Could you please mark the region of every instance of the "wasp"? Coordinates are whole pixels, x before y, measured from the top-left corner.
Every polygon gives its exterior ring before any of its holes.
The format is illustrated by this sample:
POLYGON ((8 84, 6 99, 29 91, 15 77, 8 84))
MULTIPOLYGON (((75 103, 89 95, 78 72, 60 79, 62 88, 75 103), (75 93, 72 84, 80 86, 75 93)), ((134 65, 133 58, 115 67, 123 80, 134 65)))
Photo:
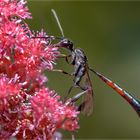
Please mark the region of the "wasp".
MULTIPOLYGON (((90 71, 92 72, 108 85, 110 87, 113 89, 127 101, 133 108, 137 113, 140 118, 140 101, 138 100, 129 93, 121 88, 121 87, 106 77, 100 73, 92 69, 88 66, 88 61, 86 56, 83 50, 78 48, 79 49, 74 49, 72 42, 67 39, 62 39, 64 40, 60 41, 61 42, 56 45, 63 47, 67 49, 71 52, 71 63, 74 67, 74 86, 77 86, 81 88, 81 89, 86 91, 87 89, 87 93, 85 94, 85 98, 83 103, 80 105, 80 109, 82 110, 89 115, 91 112, 92 114, 93 97, 93 93, 92 84, 90 79, 89 72, 90 71), (87 88, 84 88, 80 86, 80 83, 82 79, 86 74, 86 83, 87 88)), ((70 88, 69 92, 70 92, 72 88, 70 88)))
MULTIPOLYGON (((56 44, 56 46, 65 48, 69 50, 70 51, 70 55, 66 57, 66 61, 68 62, 67 57, 71 57, 71 63, 74 67, 74 72, 73 74, 74 78, 73 80, 74 84, 70 89, 68 93, 70 93, 72 89, 72 88, 77 86, 81 88, 82 90, 86 91, 85 97, 83 102, 79 107, 79 109, 86 113, 88 115, 90 115, 92 113, 93 105, 93 92, 92 83, 90 78, 89 71, 93 72, 96 76, 97 76, 103 81, 110 87, 113 89, 120 95, 132 106, 139 116, 140 116, 140 101, 138 100, 129 93, 123 89, 115 83, 100 73, 90 68, 88 64, 88 60, 84 52, 81 48, 74 48, 73 42, 66 38, 64 38, 64 35, 63 30, 60 23, 55 11, 53 9, 52 11, 56 19, 61 32, 63 37, 61 41, 60 42, 56 44), (80 84, 81 81, 84 76, 86 76, 85 87, 82 87, 80 84)), ((64 71, 60 71, 63 72, 64 74, 64 71)), ((66 71, 65 74, 67 74, 66 71)))
MULTIPOLYGON (((73 44, 70 40, 66 39, 64 39, 55 45, 58 47, 63 47, 69 50, 71 54, 66 57, 66 62, 67 62, 74 66, 74 71, 71 75, 70 73, 69 75, 73 76, 73 84, 70 89, 69 88, 68 95, 69 95, 73 87, 78 87, 82 90, 87 92, 84 95, 84 99, 80 106, 79 105, 79 110, 81 110, 84 114, 89 115, 92 113, 93 107, 93 88, 89 73, 88 62, 87 58, 83 50, 79 48, 75 49, 74 50, 73 44), (84 85, 85 86, 80 85, 81 82, 83 78, 85 78, 84 85), (67 57, 70 57, 71 61, 69 62, 67 57)), ((58 70, 65 74, 68 74, 68 73, 61 70, 58 70)))
MULTIPOLYGON (((55 46, 65 48, 69 50, 70 51, 70 55, 66 56, 66 62, 74 66, 74 72, 71 74, 68 73, 62 70, 56 70, 54 71, 59 71, 65 74, 69 74, 69 75, 73 76, 73 86, 69 89, 68 94, 69 95, 73 87, 79 87, 79 88, 84 91, 82 92, 81 93, 84 93, 84 95, 82 94, 84 97, 83 102, 80 104, 79 109, 81 111, 85 114, 89 116, 92 112, 93 108, 93 92, 92 83, 89 75, 88 68, 88 61, 86 56, 83 50, 79 48, 75 49, 74 46, 73 42, 68 39, 67 40, 64 36, 64 33, 57 15, 55 11, 55 10, 52 9, 52 12, 58 24, 60 31, 62 35, 61 41, 59 43, 55 44, 55 46), (84 85, 85 86, 80 85, 81 82, 83 78, 85 78, 84 85), (68 58, 70 58, 70 63, 68 60, 68 58)), ((80 92, 79 94, 80 95, 80 92)))
MULTIPOLYGON (((119 86, 115 83, 100 73, 92 69, 88 66, 88 63, 87 58, 83 50, 81 49, 74 49, 72 43, 72 42, 67 39, 64 39, 59 43, 57 45, 68 49, 71 53, 71 64, 74 65, 74 74, 73 72, 74 77, 73 82, 74 80, 74 86, 78 86, 79 87, 83 90, 87 91, 86 95, 85 93, 85 98, 83 103, 79 106, 79 109, 84 111, 87 115, 90 115, 92 113, 93 99, 93 92, 91 80, 89 74, 89 70, 95 74, 96 75, 110 87, 113 89, 120 95, 132 106, 139 116, 140 116, 140 101, 138 100, 129 93, 128 92, 124 90, 119 86), (85 83, 87 87, 84 88, 80 86, 80 83, 82 79, 86 74, 86 83, 85 83)), ((72 88, 70 88, 69 92, 70 94, 70 92, 72 88)), ((65 74, 67 74, 66 71, 65 74)))
MULTIPOLYGON (((71 74, 68 73, 62 70, 55 69, 54 71, 63 72, 61 73, 67 74, 71 76, 73 76, 73 84, 69 90, 68 94, 70 93, 73 87, 79 87, 83 92, 77 94, 73 99, 73 101, 77 100, 80 97, 84 95, 84 99, 82 103, 79 106, 79 110, 86 114, 86 115, 90 115, 92 113, 93 109, 93 95, 94 95, 92 83, 90 78, 89 71, 93 72, 96 76, 97 76, 103 81, 110 87, 113 89, 127 101, 132 106, 139 116, 140 116, 140 101, 138 100, 129 93, 124 90, 119 86, 109 79, 103 75, 93 69, 90 68, 88 64, 88 60, 84 52, 81 48, 74 48, 74 46, 73 42, 68 39, 64 37, 64 33, 58 18, 55 11, 52 8, 52 12, 57 22, 62 35, 61 39, 60 37, 60 42, 59 42, 55 44, 54 45, 61 48, 65 48, 71 53, 68 55, 63 55, 63 57, 65 57, 67 63, 69 63, 74 66, 74 72, 71 74), (85 78, 84 86, 81 86, 80 84, 83 78, 85 78), (68 59, 69 57, 71 61, 69 62, 68 59)), ((53 39, 55 38, 54 36, 53 39)))

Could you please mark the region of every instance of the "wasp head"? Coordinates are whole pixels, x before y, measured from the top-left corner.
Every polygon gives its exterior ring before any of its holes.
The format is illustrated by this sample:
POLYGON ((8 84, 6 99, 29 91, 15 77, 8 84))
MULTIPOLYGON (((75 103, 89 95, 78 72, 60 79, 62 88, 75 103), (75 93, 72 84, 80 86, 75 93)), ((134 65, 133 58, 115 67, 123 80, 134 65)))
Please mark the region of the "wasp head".
POLYGON ((62 39, 60 43, 60 46, 66 48, 71 51, 73 51, 73 42, 65 38, 66 39, 62 39))

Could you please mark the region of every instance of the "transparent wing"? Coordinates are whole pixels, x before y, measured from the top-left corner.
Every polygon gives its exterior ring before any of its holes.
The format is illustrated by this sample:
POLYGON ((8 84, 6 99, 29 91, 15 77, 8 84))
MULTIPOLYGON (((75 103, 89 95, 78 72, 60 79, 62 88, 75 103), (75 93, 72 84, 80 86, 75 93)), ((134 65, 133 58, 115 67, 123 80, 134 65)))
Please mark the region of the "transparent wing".
POLYGON ((94 96, 92 84, 90 78, 88 71, 88 68, 85 76, 85 84, 84 82, 85 86, 86 92, 84 95, 84 98, 82 103, 79 108, 83 113, 84 114, 88 116, 92 114, 93 110, 93 106, 94 98, 93 94, 94 96))

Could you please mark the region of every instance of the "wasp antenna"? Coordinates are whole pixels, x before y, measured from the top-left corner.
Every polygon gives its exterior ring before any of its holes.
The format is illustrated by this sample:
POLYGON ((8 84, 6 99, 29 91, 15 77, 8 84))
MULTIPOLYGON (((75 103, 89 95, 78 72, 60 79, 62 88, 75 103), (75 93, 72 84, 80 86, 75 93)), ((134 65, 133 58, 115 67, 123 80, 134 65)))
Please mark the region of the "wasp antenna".
POLYGON ((55 10, 53 9, 51 9, 51 10, 56 21, 60 30, 62 36, 64 39, 64 34, 63 29, 61 25, 58 17, 55 10))

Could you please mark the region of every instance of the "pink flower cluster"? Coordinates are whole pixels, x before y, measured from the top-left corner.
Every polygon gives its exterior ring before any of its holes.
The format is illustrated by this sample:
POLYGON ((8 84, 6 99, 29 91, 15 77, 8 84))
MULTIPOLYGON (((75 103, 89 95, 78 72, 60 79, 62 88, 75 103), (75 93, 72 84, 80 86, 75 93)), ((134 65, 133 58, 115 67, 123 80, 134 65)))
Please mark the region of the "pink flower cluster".
MULTIPOLYGON (((31 16, 26 5, 26 1, 22 0, 0 0, 0 140, 6 140, 14 137, 18 139, 22 139, 29 140, 29 139, 36 140, 42 139, 47 140, 52 139, 58 130, 59 129, 64 129, 68 131, 74 131, 79 128, 78 121, 78 113, 76 106, 68 100, 64 103, 60 100, 60 96, 58 96, 56 92, 45 87, 45 83, 47 82, 47 77, 42 73, 47 69, 52 71, 54 62, 59 54, 58 48, 53 45, 49 40, 45 40, 41 38, 32 38, 34 35, 30 30, 24 19, 30 19, 31 16)), ((35 36, 40 37, 46 35, 46 34, 42 31, 35 36)))

